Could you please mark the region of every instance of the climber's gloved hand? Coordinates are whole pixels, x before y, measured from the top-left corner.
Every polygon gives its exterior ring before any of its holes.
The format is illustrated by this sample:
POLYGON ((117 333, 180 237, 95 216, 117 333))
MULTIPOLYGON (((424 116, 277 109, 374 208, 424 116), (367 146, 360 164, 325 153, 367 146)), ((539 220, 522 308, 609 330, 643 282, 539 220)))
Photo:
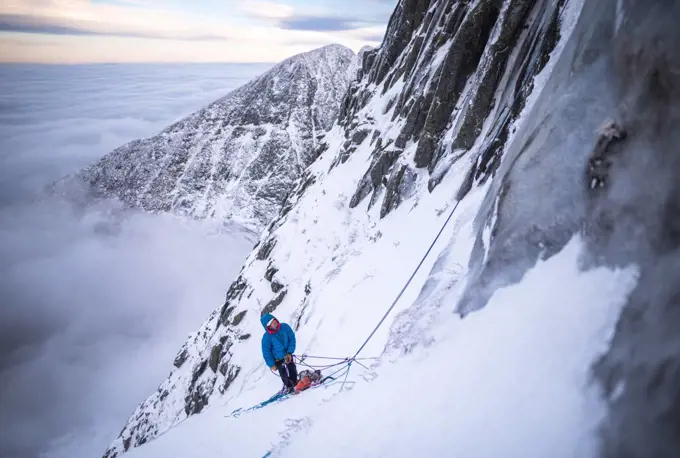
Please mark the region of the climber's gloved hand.
POLYGON ((275 363, 272 367, 271 365, 271 370, 274 371, 278 371, 278 367, 275 363))
POLYGON ((288 364, 292 361, 292 355, 290 354, 286 354, 284 360, 285 358, 285 363, 288 364))

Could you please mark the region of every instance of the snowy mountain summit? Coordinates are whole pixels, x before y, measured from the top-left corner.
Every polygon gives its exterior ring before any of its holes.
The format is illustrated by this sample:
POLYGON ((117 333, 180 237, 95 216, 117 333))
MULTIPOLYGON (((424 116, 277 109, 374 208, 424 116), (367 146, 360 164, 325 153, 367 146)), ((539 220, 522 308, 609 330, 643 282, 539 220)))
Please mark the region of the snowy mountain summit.
MULTIPOLYGON (((399 0, 380 48, 364 51, 331 129, 321 138, 310 165, 304 169, 219 306, 179 350, 168 378, 135 410, 104 457, 157 458, 247 456, 402 457, 675 457, 679 449, 680 331, 677 311, 680 294, 680 170, 679 151, 680 61, 680 3, 663 0, 399 0), (281 381, 263 362, 260 343, 263 313, 270 313, 295 329, 298 356, 322 369, 345 364, 344 379, 234 417, 233 410, 260 404, 280 389, 281 381), (345 360, 360 349, 368 359, 350 367, 345 360), (313 362, 318 357, 341 358, 339 363, 313 362)), ((188 137, 186 149, 204 151, 200 138, 188 137)))
POLYGON ((252 228, 261 228, 272 219, 301 173, 316 157, 320 137, 332 126, 347 88, 355 56, 351 50, 339 45, 331 45, 286 59, 264 74, 196 113, 172 125, 156 136, 132 142, 119 148, 79 173, 79 177, 103 195, 115 195, 125 203, 151 211, 167 211, 198 218, 219 218, 241 223, 252 228))

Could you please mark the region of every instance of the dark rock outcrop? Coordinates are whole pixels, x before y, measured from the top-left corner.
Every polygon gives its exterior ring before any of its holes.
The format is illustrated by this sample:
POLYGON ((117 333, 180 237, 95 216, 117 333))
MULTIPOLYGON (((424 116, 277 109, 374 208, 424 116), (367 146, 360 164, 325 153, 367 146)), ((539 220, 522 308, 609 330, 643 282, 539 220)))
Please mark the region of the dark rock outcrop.
POLYGON ((264 276, 267 281, 272 282, 274 275, 278 272, 277 268, 270 264, 267 269, 264 276))
POLYGON ((275 237, 271 237, 261 245, 256 257, 257 260, 266 260, 269 256, 273 250, 276 245, 277 241, 275 237))
POLYGON ((230 303, 226 303, 222 310, 220 322, 224 325, 228 324, 230 315, 232 314, 236 307, 235 305, 231 306, 227 305, 230 303))
MULTIPOLYGON (((483 182, 495 173, 505 150, 510 128, 533 90, 533 79, 544 67, 560 35, 559 21, 564 1, 551 2, 546 0, 476 0, 456 2, 401 2, 390 21, 384 45, 374 57, 364 57, 364 67, 359 73, 360 80, 351 84, 340 114, 340 124, 353 131, 368 120, 359 115, 367 100, 365 93, 375 84, 382 82, 382 94, 401 80, 404 90, 388 102, 384 112, 402 127, 396 138, 374 137, 376 153, 366 174, 359 182, 350 202, 350 208, 356 207, 372 193, 369 208, 382 200, 381 212, 383 216, 397 208, 394 204, 404 200, 396 194, 409 187, 395 187, 396 179, 392 156, 382 156, 390 143, 396 151, 404 151, 413 141, 416 145, 413 160, 416 167, 426 168, 429 173, 428 187, 431 192, 443 179, 454 162, 465 157, 484 133, 484 140, 474 153, 478 158, 458 194, 462 198, 475 182, 483 182), (384 189, 391 177, 393 186, 391 190, 384 189), (408 44, 403 45, 402 38, 408 36, 408 44)), ((349 140, 334 161, 333 166, 341 164, 356 151, 357 145, 349 140)))
POLYGON ((468 79, 478 67, 488 39, 499 13, 498 2, 490 1, 471 2, 471 7, 461 1, 453 7, 457 10, 468 8, 460 25, 455 31, 454 38, 443 63, 439 81, 436 87, 414 158, 417 167, 427 167, 431 169, 435 167, 434 153, 468 79))
POLYGON ((246 315, 247 314, 247 310, 245 310, 240 312, 233 318, 231 325, 234 326, 238 326, 242 321, 246 315))
POLYGON ((272 292, 277 293, 282 290, 285 286, 276 280, 273 280, 271 283, 271 288, 272 292))
POLYGON ((385 217, 389 212, 397 208, 404 198, 409 197, 414 191, 414 187, 416 179, 416 175, 414 171, 410 169, 408 165, 404 165, 394 169, 386 185, 386 194, 384 198, 380 213, 381 218, 385 217))
POLYGON ((235 281, 230 286, 229 290, 227 291, 225 303, 220 310, 219 314, 220 318, 218 323, 225 326, 229 324, 229 318, 236 308, 235 304, 238 302, 248 288, 248 282, 240 274, 235 281))
MULTIPOLYGON (((202 388, 192 390, 190 395, 186 397, 185 402, 185 412, 187 416, 198 414, 208 405, 209 399, 209 393, 202 388)), ((139 443, 136 445, 144 445, 139 443)))
POLYGON ((194 369, 191 382, 193 386, 193 384, 195 384, 199 377, 204 373, 207 368, 208 362, 207 360, 204 360, 194 369))
POLYGON ((490 113, 494 96, 498 86, 499 80, 504 70, 513 45, 516 41, 523 22, 526 18, 527 13, 534 2, 533 0, 511 0, 505 5, 498 18, 498 35, 492 39, 486 47, 479 63, 479 71, 475 76, 475 89, 466 102, 461 104, 461 110, 457 118, 454 137, 452 143, 452 149, 470 149, 481 132, 483 122, 490 113))
POLYGON ((181 349, 180 351, 175 358, 173 364, 176 368, 180 368, 188 358, 188 349, 186 343, 181 349))
POLYGON ((354 194, 350 201, 349 208, 354 208, 375 189, 383 185, 383 180, 389 173, 402 151, 398 150, 389 150, 387 151, 381 151, 377 152, 373 159, 372 164, 364 176, 360 181, 354 194))
POLYGON ((612 156, 616 156, 616 145, 626 138, 626 132, 622 128, 613 121, 609 121, 601 127, 599 136, 588 163, 588 167, 586 175, 587 185, 590 189, 595 190, 605 187, 607 182, 609 173, 612 166, 612 156))
POLYGON ((268 313, 273 313, 276 309, 283 301, 287 293, 287 290, 283 290, 266 305, 261 312, 261 316, 268 313))
POLYGON ((209 366, 213 373, 217 372, 218 365, 222 357, 223 345, 219 344, 214 346, 211 351, 209 362, 209 366))

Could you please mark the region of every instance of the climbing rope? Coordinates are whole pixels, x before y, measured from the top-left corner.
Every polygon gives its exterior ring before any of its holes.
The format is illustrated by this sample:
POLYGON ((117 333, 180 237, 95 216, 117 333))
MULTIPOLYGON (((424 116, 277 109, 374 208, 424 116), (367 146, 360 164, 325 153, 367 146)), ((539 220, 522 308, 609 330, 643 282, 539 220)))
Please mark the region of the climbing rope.
MULTIPOLYGON (((449 223, 458 207, 461 201, 458 200, 431 244, 407 281, 388 309, 375 327, 356 352, 353 357, 349 358, 347 362, 347 372, 345 375, 345 382, 350 370, 353 362, 357 362, 358 356, 379 329, 390 314, 422 266, 449 223)), ((509 120, 510 111, 508 108, 515 104, 516 102, 523 94, 524 87, 519 89, 513 99, 511 104, 507 104, 504 110, 507 110, 501 122, 501 127, 509 120)), ((566 1, 558 17, 560 22, 569 2, 569 0, 566 1)), ((528 56, 528 59, 535 58, 536 50, 533 54, 528 56)), ((500 131, 498 133, 490 142, 498 138, 500 131)), ((523 86, 526 86, 529 79, 526 79, 523 86)), ((532 79, 536 75, 532 75, 532 79)))
POLYGON ((330 379, 332 380, 336 380, 336 379, 345 375, 345 379, 342 384, 341 388, 341 390, 345 383, 346 383, 347 375, 349 372, 351 364, 351 362, 343 363, 343 367, 341 367, 330 375, 323 377, 323 381, 330 379))
POLYGON ((353 362, 356 362, 367 369, 364 365, 358 362, 358 356, 385 321, 400 300, 404 293, 415 277, 438 241, 454 214, 460 203, 459 200, 452 209, 439 231, 420 261, 398 294, 380 320, 353 356, 347 359, 345 378, 341 386, 341 390, 343 389, 350 371, 353 362))
POLYGON ((348 360, 347 358, 343 360, 342 361, 331 364, 323 365, 314 365, 307 363, 303 360, 300 360, 296 362, 301 365, 309 368, 313 370, 318 370, 320 371, 325 370, 345 364, 348 360))
POLYGON ((360 362, 362 360, 374 360, 378 357, 370 357, 358 358, 358 356, 385 321, 417 274, 439 239, 458 208, 460 201, 457 201, 432 242, 420 261, 390 306, 372 331, 352 357, 346 358, 342 358, 322 356, 299 355, 299 363, 304 365, 313 369, 327 368, 342 366, 334 373, 323 379, 331 378, 343 370, 347 370, 342 375, 346 376, 342 382, 341 391, 347 382, 347 378, 351 369, 352 363, 355 362, 369 371, 369 368, 360 362), (303 362, 307 358, 313 358, 327 360, 339 360, 339 362, 334 364, 323 366, 316 366, 303 362))
MULTIPOLYGON (((350 360, 350 357, 342 358, 318 357, 320 359, 338 360, 340 361, 330 364, 325 364, 321 365, 311 364, 305 362, 305 355, 297 356, 299 355, 293 355, 293 361, 297 364, 310 369, 313 371, 317 370, 320 371, 324 371, 335 368, 339 368, 336 373, 346 368, 347 364, 350 360)), ((279 376, 278 372, 273 370, 270 367, 270 373, 278 378, 279 376)), ((367 369, 369 368, 357 361, 358 364, 367 369)), ((378 359, 376 358, 359 358, 364 360, 369 359, 378 359)))
MULTIPOLYGON (((337 357, 319 356, 315 356, 304 354, 300 355, 295 355, 299 358, 307 359, 308 358, 316 359, 337 360, 347 361, 351 358, 347 357, 337 357)), ((356 358, 354 359, 367 360, 372 360, 379 359, 379 357, 363 357, 361 358, 356 358)))
POLYGON ((312 369, 326 369, 339 366, 342 366, 330 375, 323 378, 325 379, 334 379, 334 376, 345 370, 338 378, 344 375, 344 379, 341 386, 341 391, 347 382, 347 378, 351 369, 353 361, 366 369, 371 370, 359 361, 374 360, 378 357, 370 357, 358 358, 358 356, 385 321, 403 295, 406 290, 413 280, 438 241, 454 214, 460 203, 459 200, 452 209, 441 228, 411 275, 378 323, 353 356, 348 358, 339 358, 335 357, 302 355, 294 357, 299 363, 312 369), (328 365, 310 365, 304 361, 308 358, 327 360, 338 360, 339 362, 328 365))
MULTIPOLYGON (((435 246, 457 209, 461 201, 459 198, 427 250, 418 264, 398 294, 380 320, 353 356, 349 358, 340 358, 317 356, 302 355, 301 363, 306 358, 312 358, 334 360, 342 360, 338 363, 324 367, 328 368, 340 365, 343 366, 329 377, 331 377, 343 370, 347 370, 343 374, 345 377, 342 383, 341 391, 345 384, 353 363, 355 362, 368 370, 366 366, 360 363, 359 360, 378 359, 376 358, 358 358, 358 356, 363 350, 393 310, 435 246)), ((502 110, 506 110, 502 115, 502 119, 499 119, 501 128, 494 137, 483 144, 487 145, 499 137, 503 127, 509 120, 511 110, 508 108, 512 107, 523 94, 529 80, 533 80, 536 75, 534 74, 525 79, 524 83, 514 96, 511 103, 506 105, 502 110)), ((570 0, 566 0, 558 16, 560 22, 570 0)), ((525 59, 535 59, 537 51, 532 52, 525 59)), ((311 365, 304 364, 311 368, 315 368, 311 365)))
POLYGON ((424 263, 430 253, 438 241, 454 214, 460 203, 459 200, 452 209, 438 233, 404 286, 373 330, 350 360, 350 362, 355 361, 358 356, 375 334, 392 311, 424 263))

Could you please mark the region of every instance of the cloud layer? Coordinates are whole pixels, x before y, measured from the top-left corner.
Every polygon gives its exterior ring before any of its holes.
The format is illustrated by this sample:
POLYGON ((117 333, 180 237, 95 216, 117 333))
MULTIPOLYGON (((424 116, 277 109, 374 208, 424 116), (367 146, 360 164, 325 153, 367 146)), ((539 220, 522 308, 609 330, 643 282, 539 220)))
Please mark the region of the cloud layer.
POLYGON ((0 456, 18 458, 89 458, 100 455, 141 400, 153 391, 166 375, 179 346, 222 301, 225 292, 253 244, 252 236, 233 227, 219 230, 170 218, 123 211, 113 203, 103 203, 94 208, 75 207, 58 199, 45 197, 28 199, 28 194, 96 159, 127 140, 156 133, 171 122, 207 104, 264 70, 268 66, 198 65, 151 65, 50 67, 25 65, 0 67, 0 234, 0 456))
POLYGON ((341 31, 354 29, 360 27, 361 22, 355 18, 329 16, 325 17, 321 16, 291 16, 280 21, 281 27, 286 29, 310 31, 341 31))
POLYGON ((186 338, 221 303, 225 291, 252 247, 252 236, 236 231, 210 235, 199 225, 182 224, 171 218, 113 211, 107 206, 82 213, 59 201, 45 201, 0 215, 2 266, 0 270, 0 293, 4 300, 0 312, 0 433, 0 456, 33 457, 40 453, 51 458, 86 458, 100 455, 139 402, 154 390, 167 373, 177 350, 186 338))
POLYGON ((268 69, 270 65, 209 65, 102 66, 49 67, 37 66, 0 66, 0 136, 3 140, 0 151, 0 206, 51 182, 92 162, 126 142, 155 134, 173 122, 199 109, 268 69))

